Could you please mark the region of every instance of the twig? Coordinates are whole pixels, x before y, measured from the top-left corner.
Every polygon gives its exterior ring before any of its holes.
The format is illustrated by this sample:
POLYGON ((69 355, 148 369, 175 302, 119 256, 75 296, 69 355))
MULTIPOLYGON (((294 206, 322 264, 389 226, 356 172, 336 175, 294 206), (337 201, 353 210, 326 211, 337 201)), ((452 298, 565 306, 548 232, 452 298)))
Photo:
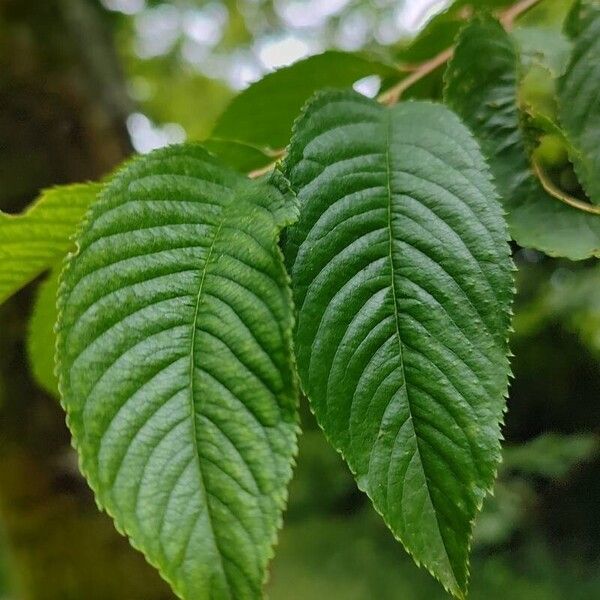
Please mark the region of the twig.
POLYGON ((378 97, 379 102, 386 105, 392 105, 398 102, 403 93, 419 81, 449 61, 452 57, 454 53, 454 48, 452 47, 445 50, 432 59, 421 64, 409 75, 378 97))
POLYGON ((579 210, 598 215, 600 215, 600 207, 573 197, 563 191, 556 186, 548 176, 541 166, 537 161, 533 160, 532 163, 534 171, 544 189, 548 194, 564 203, 573 207, 579 210))
POLYGON ((508 9, 501 15, 500 20, 504 27, 508 30, 512 29, 517 18, 538 3, 541 0, 521 0, 508 9))

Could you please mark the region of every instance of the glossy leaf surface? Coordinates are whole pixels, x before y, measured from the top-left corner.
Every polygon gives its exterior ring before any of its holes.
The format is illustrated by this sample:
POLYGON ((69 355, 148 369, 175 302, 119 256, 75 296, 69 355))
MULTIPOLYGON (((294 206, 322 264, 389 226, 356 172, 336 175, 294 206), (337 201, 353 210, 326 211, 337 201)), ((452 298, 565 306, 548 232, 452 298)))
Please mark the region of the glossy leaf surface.
POLYGON ((387 109, 350 91, 318 94, 297 122, 285 169, 298 196, 301 218, 288 234, 286 251, 299 313, 296 335, 297 361, 302 384, 320 424, 335 447, 344 455, 357 479, 387 523, 419 564, 425 565, 456 597, 463 597, 468 581, 468 553, 472 521, 492 483, 500 455, 499 436, 508 376, 507 334, 513 285, 506 228, 494 187, 478 146, 457 117, 441 105, 413 102, 387 109))

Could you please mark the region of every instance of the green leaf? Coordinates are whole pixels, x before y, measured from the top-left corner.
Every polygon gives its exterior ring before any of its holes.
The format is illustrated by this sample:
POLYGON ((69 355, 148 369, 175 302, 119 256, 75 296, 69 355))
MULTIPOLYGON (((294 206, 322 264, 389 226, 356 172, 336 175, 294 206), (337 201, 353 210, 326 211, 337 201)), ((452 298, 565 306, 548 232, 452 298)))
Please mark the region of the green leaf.
POLYGON ((467 129, 443 106, 418 102, 403 103, 390 110, 352 92, 331 92, 316 96, 297 123, 285 169, 300 202, 300 221, 289 230, 286 249, 299 314, 295 342, 300 379, 319 422, 334 446, 341 452, 379 512, 418 563, 425 565, 455 596, 463 598, 468 578, 468 553, 472 521, 493 481, 500 454, 500 426, 507 389, 507 334, 513 285, 506 228, 484 159, 467 129))
MULTIPOLYGON (((410 63, 424 62, 453 45, 456 37, 464 25, 467 18, 475 11, 498 11, 514 3, 515 0, 471 0, 454 0, 447 3, 447 7, 433 16, 425 25, 414 39, 399 49, 396 55, 399 61, 410 63)), ((436 5, 433 3, 424 3, 423 9, 420 15, 424 16, 436 5)))
POLYGON ((539 436, 523 444, 505 447, 503 454, 503 471, 514 471, 556 480, 563 478, 578 464, 592 458, 598 451, 598 440, 594 434, 578 434, 564 435, 556 433, 548 433, 539 436))
MULTIPOLYGON (((576 0, 571 7, 567 15, 563 24, 563 29, 566 35, 572 38, 576 38, 582 31, 585 27, 586 24, 592 16, 597 7, 592 2, 585 0, 576 0)), ((596 0, 596 5, 599 5, 596 0)))
POLYGON ((274 177, 271 185, 251 181, 220 164, 199 145, 169 147, 133 161, 114 178, 93 207, 78 238, 78 250, 64 269, 59 294, 58 353, 60 390, 83 471, 102 506, 184 600, 258 599, 284 506, 296 447, 297 391, 292 353, 292 306, 288 280, 277 243, 280 230, 295 217, 296 206, 278 189, 284 182, 274 177))
POLYGON ((29 325, 29 332, 27 340, 27 348, 29 360, 34 378, 40 387, 53 396, 59 398, 58 382, 55 372, 55 351, 56 339, 54 328, 57 318, 57 312, 56 304, 60 266, 53 268, 47 277, 37 290, 33 311, 29 325))
POLYGON ((399 61, 406 63, 419 63, 429 60, 452 45, 456 36, 464 24, 464 7, 457 2, 431 18, 416 37, 398 50, 396 56, 399 61))
POLYGON ((264 167, 275 160, 276 156, 266 148, 263 148, 234 140, 227 140, 216 138, 211 138, 202 142, 204 147, 226 164, 241 172, 249 172, 264 167))
POLYGON ((21 215, 13 215, 0 212, 0 304, 51 266, 65 254, 71 246, 70 238, 73 234, 77 225, 101 189, 101 184, 80 184, 53 188, 42 192, 38 200, 21 215))
POLYGON ((335 51, 329 51, 322 54, 310 57, 267 75, 244 91, 233 100, 218 121, 213 132, 213 137, 231 139, 276 150, 283 148, 288 144, 293 122, 307 99, 316 91, 325 87, 345 88, 368 75, 393 76, 398 74, 395 68, 365 55, 335 51))
MULTIPOLYGON (((448 6, 428 20, 417 36, 398 50, 396 56, 399 61, 413 63, 424 62, 453 45, 455 39, 467 20, 474 11, 483 11, 500 10, 514 3, 515 0, 457 0, 448 2, 448 6)), ((421 15, 424 16, 435 7, 434 3, 424 3, 421 15)))
POLYGON ((532 65, 537 64, 547 68, 554 76, 560 76, 567 70, 571 48, 570 40, 558 29, 550 27, 541 27, 523 26, 514 30, 512 35, 517 42, 523 65, 528 68, 532 65))
POLYGON ((490 164, 503 200, 511 235, 521 246, 538 249, 552 256, 560 256, 577 260, 600 255, 600 216, 587 213, 567 205, 548 195, 533 174, 522 128, 522 118, 518 106, 518 57, 514 42, 498 22, 489 17, 474 19, 463 31, 446 74, 445 99, 449 106, 459 114, 475 134, 490 164))
POLYGON ((514 4, 515 0, 454 0, 456 1, 452 4, 457 7, 468 8, 472 10, 478 10, 489 11, 502 9, 514 4))
MULTIPOLYGON (((574 0, 540 0, 527 10, 517 19, 517 23, 526 26, 534 26, 558 28, 563 26, 566 19, 572 7, 574 0)), ((509 0, 509 4, 516 4, 515 0, 509 0)))
POLYGON ((590 11, 585 25, 575 39, 575 44, 568 70, 559 83, 559 116, 570 142, 578 150, 571 157, 578 177, 593 203, 600 204, 600 35, 600 7, 596 7, 590 11))

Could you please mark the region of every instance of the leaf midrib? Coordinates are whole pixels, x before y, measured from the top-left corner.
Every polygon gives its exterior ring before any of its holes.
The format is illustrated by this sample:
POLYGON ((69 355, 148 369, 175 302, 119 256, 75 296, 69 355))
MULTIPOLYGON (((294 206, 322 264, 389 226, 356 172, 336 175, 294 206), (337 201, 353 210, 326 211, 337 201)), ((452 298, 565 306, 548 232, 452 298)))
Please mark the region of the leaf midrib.
POLYGON ((386 171, 386 187, 388 198, 387 206, 388 228, 389 235, 388 256, 390 264, 391 286, 394 308, 394 319, 399 351, 400 366, 409 416, 415 438, 416 450, 426 484, 428 498, 433 510, 439 535, 442 542, 449 567, 457 590, 460 589, 440 525, 437 510, 432 498, 419 443, 419 438, 413 416, 404 363, 404 347, 400 333, 399 312, 398 307, 395 270, 393 255, 392 203, 393 199, 391 180, 392 173, 391 158, 392 114, 394 109, 386 109, 386 140, 385 149, 386 171))
MULTIPOLYGON (((225 579, 230 594, 231 596, 231 585, 228 578, 220 548, 216 538, 215 529, 213 524, 206 484, 202 468, 199 448, 196 422, 198 414, 194 400, 194 391, 195 355, 196 335, 199 311, 202 303, 202 293, 204 286, 208 269, 218 237, 226 220, 226 214, 224 214, 221 219, 217 227, 203 266, 196 301, 192 326, 192 332, 190 346, 190 355, 189 374, 190 380, 189 389, 190 411, 192 423, 192 433, 195 450, 194 454, 202 489, 202 495, 206 508, 212 541, 218 557, 220 569, 225 579)), ((223 207, 224 213, 227 207, 223 207)))

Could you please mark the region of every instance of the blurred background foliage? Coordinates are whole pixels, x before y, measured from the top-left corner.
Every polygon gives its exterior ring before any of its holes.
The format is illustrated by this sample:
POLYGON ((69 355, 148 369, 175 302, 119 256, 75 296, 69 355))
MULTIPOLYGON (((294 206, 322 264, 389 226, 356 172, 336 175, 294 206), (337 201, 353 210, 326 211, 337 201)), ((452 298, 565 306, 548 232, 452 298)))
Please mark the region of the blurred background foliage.
MULTIPOLYGON (((208 138, 231 99, 268 72, 325 50, 368 52, 380 62, 379 75, 358 79, 355 88, 372 97, 387 85, 393 64, 411 65, 428 59, 448 47, 475 3, 498 9, 512 4, 504 0, 463 1, 404 0, 0 0, 0 209, 20 211, 44 185, 102 177, 133 150, 143 153, 168 143, 208 138)), ((515 247, 518 291, 512 340, 514 377, 506 417, 504 459, 495 490, 475 525, 471 596, 475 600, 592 600, 600 596, 600 265, 595 261, 573 263, 515 247)), ((25 349, 27 323, 38 284, 34 284, 0 309, 0 599, 5 600, 156 600, 173 598, 142 560, 113 532, 110 521, 98 514, 77 470, 56 400, 32 380, 25 349)), ((306 406, 302 405, 304 432, 289 505, 268 588, 272 600, 336 599, 341 600, 444 598, 438 584, 414 565, 361 495, 338 455, 326 443, 306 406)), ((548 72, 560 73, 569 49, 560 27, 571 2, 564 0, 544 0, 519 21, 515 35, 527 59, 521 101, 535 113, 553 117, 552 88, 548 72)), ((409 90, 409 96, 439 98, 443 87, 440 69, 409 90)), ((260 148, 249 158, 244 147, 234 162, 250 167, 278 148, 260 148)), ((42 365, 41 379, 51 379, 50 365, 42 365)), ((241 129, 252 127, 253 114, 247 114, 241 129)), ((38 293, 52 296, 51 282, 38 293)), ((50 321, 51 315, 38 313, 35 318, 50 321)), ((34 352, 44 340, 31 340, 34 352)))

